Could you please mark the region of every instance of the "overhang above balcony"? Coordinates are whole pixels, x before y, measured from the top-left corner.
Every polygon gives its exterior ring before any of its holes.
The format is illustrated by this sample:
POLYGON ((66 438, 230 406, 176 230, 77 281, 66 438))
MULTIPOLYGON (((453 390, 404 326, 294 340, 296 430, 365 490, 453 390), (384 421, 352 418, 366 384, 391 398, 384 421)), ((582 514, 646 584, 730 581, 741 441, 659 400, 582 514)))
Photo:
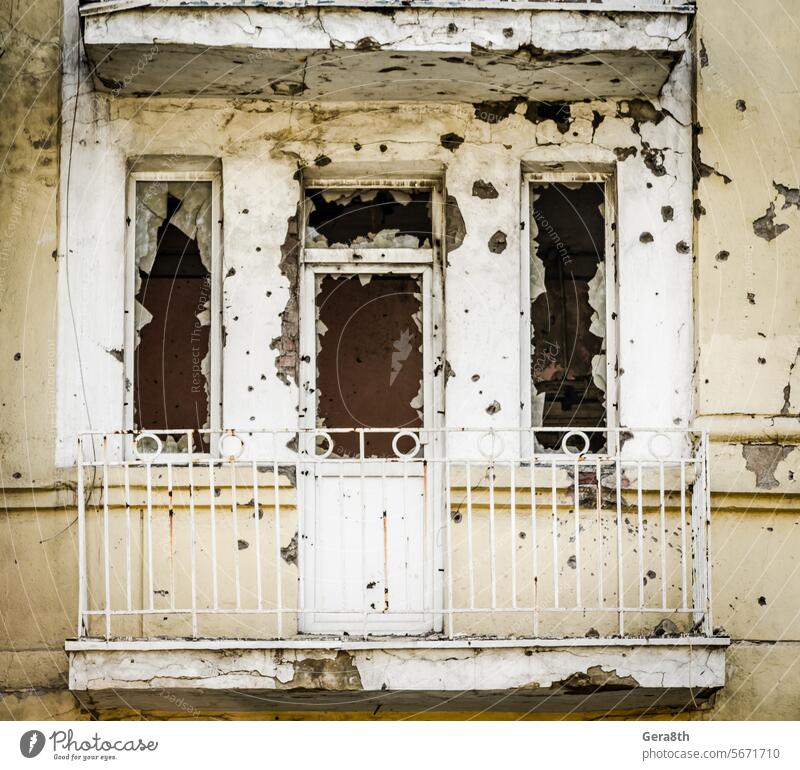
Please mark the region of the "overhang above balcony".
POLYGON ((684 51, 691 16, 684 5, 649 3, 624 2, 583 4, 551 2, 421 2, 278 0, 210 0, 204 3, 184 0, 94 2, 82 7, 85 48, 98 90, 133 96, 292 98, 335 101, 396 100, 485 102, 522 98, 543 101, 656 96, 684 51))

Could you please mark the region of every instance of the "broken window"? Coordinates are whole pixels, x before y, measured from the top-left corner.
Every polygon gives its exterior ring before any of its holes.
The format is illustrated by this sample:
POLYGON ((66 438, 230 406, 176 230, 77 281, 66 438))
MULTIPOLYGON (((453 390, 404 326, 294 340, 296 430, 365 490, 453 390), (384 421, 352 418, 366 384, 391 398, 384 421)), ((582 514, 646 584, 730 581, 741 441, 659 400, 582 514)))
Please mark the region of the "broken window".
POLYGON ((385 248, 430 248, 432 240, 432 191, 428 189, 400 189, 378 188, 353 189, 335 188, 308 188, 306 192, 306 227, 305 248, 345 248, 362 247, 385 248))
MULTIPOLYGON (((531 184, 531 254, 530 277, 532 420, 534 427, 573 429, 607 426, 606 377, 605 185, 602 181, 565 182, 535 182, 531 184)), ((557 432, 536 434, 540 444, 547 449, 560 449, 563 433, 557 432)), ((591 451, 601 451, 605 444, 605 437, 601 431, 589 434, 591 451)))
MULTIPOLYGON (((316 280, 317 346, 317 425, 323 428, 348 428, 415 429, 423 426, 422 298, 419 275, 404 275, 356 273, 347 275, 319 275, 316 280)), ((368 457, 393 457, 392 443, 394 433, 365 433, 364 455, 368 457)), ((357 433, 333 434, 336 454, 349 457, 359 456, 359 437, 357 433)), ((413 445, 407 437, 398 441, 398 451, 407 453, 411 447, 403 445, 404 440, 413 445)))
MULTIPOLYGON (((396 457, 396 453, 421 455, 425 449, 414 438, 396 432, 423 428, 425 419, 424 398, 426 378, 423 363, 426 334, 435 335, 435 328, 423 329, 423 309, 430 306, 435 254, 442 218, 439 182, 428 178, 397 180, 383 187, 336 180, 316 183, 305 190, 305 284, 314 287, 313 302, 303 306, 302 312, 315 314, 315 336, 302 343, 314 388, 314 424, 319 428, 347 431, 331 434, 336 456, 357 457, 361 454, 359 429, 365 429, 363 451, 366 457, 396 457)), ((320 438, 323 453, 328 441, 320 438)))
POLYGON ((133 423, 136 430, 176 431, 161 436, 166 452, 189 452, 187 431, 193 431, 192 451, 209 451, 208 435, 198 431, 210 428, 211 302, 212 279, 211 258, 212 184, 208 181, 148 181, 135 182, 135 268, 133 384, 133 423))

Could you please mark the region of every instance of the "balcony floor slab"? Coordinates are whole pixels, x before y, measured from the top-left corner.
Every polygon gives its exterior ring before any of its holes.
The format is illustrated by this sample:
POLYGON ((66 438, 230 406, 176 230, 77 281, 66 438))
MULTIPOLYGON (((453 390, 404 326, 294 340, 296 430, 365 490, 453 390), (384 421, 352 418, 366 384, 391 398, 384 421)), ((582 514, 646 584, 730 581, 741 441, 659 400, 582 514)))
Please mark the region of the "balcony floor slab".
POLYGON ((671 710, 705 705, 725 682, 725 649, 728 639, 684 638, 676 639, 482 640, 379 640, 336 642, 322 639, 317 647, 308 640, 269 642, 182 640, 102 641, 86 640, 66 643, 70 658, 70 687, 94 709, 134 708, 150 711, 176 711, 175 704, 198 713, 298 710, 357 711, 380 709, 402 712, 430 709, 435 711, 484 710, 557 713, 626 710, 671 710))

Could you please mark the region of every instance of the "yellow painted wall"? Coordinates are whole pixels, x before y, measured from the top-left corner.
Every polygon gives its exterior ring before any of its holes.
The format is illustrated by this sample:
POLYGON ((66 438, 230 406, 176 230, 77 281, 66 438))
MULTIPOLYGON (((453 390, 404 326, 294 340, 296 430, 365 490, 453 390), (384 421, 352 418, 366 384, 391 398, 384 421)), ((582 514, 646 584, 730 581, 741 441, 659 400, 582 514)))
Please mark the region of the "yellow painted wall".
MULTIPOLYGON (((686 718, 800 718, 800 469, 800 393, 800 195, 792 192, 800 187, 800 45, 800 6, 787 0, 699 0, 695 29, 697 60, 696 119, 700 175, 696 196, 697 423, 715 431, 713 532, 715 622, 735 639, 728 653, 728 683, 712 710, 681 715, 686 718)), ((0 686, 3 718, 75 718, 87 716, 67 690, 63 640, 74 633, 76 609, 76 555, 75 494, 53 466, 56 276, 64 255, 57 255, 59 70, 60 3, 56 0, 0 0, 0 92, 2 96, 0 130, 0 497, 0 686)), ((333 718, 368 718, 368 714, 345 714, 333 718)), ((282 719, 325 716, 285 714, 282 719)))

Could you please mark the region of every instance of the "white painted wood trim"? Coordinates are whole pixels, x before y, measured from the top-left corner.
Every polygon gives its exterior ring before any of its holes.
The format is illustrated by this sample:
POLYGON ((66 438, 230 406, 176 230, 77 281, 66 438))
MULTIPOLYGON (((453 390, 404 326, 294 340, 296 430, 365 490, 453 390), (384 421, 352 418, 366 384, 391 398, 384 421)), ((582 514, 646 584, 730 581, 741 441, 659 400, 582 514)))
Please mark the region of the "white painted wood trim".
POLYGON ((303 250, 303 263, 307 265, 315 264, 336 265, 352 262, 358 264, 366 263, 371 264, 379 263, 404 264, 432 264, 434 260, 434 253, 432 248, 385 248, 369 246, 354 248, 308 248, 303 250))
POLYGON ((446 640, 403 638, 399 639, 347 640, 311 637, 299 639, 269 640, 225 639, 190 640, 186 639, 165 639, 110 641, 89 639, 83 640, 68 639, 65 643, 66 652, 124 650, 129 651, 166 650, 291 649, 336 649, 349 650, 372 649, 449 649, 544 648, 673 647, 683 648, 726 647, 732 643, 729 637, 626 638, 611 637, 605 638, 541 639, 530 638, 508 639, 490 639, 474 638, 446 640))
MULTIPOLYGON (((211 183, 211 264, 210 331, 209 346, 211 357, 211 364, 209 388, 209 428, 213 431, 220 430, 222 423, 222 298, 221 177, 219 172, 182 170, 179 163, 176 171, 132 171, 128 176, 126 201, 125 268, 125 314, 123 359, 124 373, 123 384, 130 381, 130 392, 123 392, 124 412, 124 428, 131 431, 134 426, 134 359, 136 334, 135 319, 136 257, 135 250, 136 222, 136 184, 141 181, 169 182, 174 181, 206 181, 211 183)), ((125 457, 132 457, 132 441, 125 441, 125 457)), ((217 448, 212 441, 212 455, 217 455, 217 448)), ((193 453, 193 457, 202 457, 203 453, 193 453)))

